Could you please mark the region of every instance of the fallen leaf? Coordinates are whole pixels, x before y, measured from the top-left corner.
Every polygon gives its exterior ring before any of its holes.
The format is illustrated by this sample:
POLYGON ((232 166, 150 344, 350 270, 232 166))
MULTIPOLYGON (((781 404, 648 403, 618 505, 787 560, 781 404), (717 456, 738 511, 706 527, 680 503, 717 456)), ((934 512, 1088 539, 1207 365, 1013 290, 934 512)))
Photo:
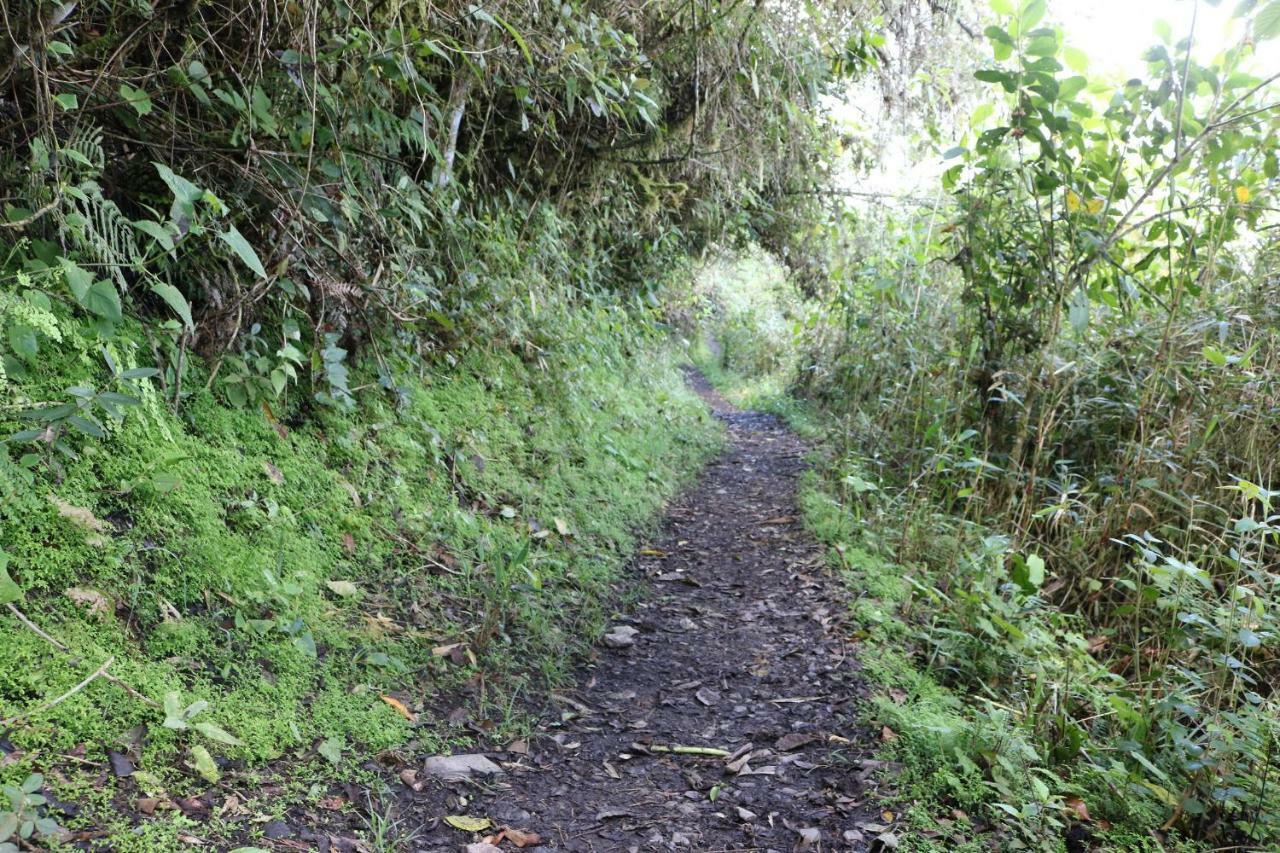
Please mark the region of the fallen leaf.
POLYGON ((421 791, 424 784, 417 779, 417 771, 410 768, 406 768, 400 772, 399 777, 403 784, 415 791, 421 791))
POLYGON ((144 797, 137 800, 137 806, 138 810, 145 814, 150 815, 154 814, 155 810, 159 806, 160 802, 157 798, 144 797))
POLYGON ((720 694, 713 689, 704 687, 695 694, 696 699, 702 704, 709 707, 717 704, 720 699, 720 694))
POLYGON ((890 832, 886 832, 877 836, 875 840, 880 843, 884 849, 895 849, 899 846, 900 840, 896 834, 890 832))
POLYGON ((344 532, 341 537, 344 550, 349 554, 354 554, 357 549, 357 545, 353 536, 350 532, 344 532))
POLYGON ((907 698, 907 694, 903 691, 899 689, 891 689, 889 692, 889 696, 896 705, 903 705, 907 698))
POLYGON ((133 775, 135 771, 134 765, 130 759, 122 753, 114 750, 109 750, 108 753, 109 764, 113 775, 119 778, 125 778, 133 775))
POLYGON ((387 704, 393 708, 407 720, 413 722, 417 722, 417 715, 410 711, 404 703, 394 697, 380 693, 380 698, 387 704))
POLYGON ((338 811, 345 807, 348 802, 346 798, 340 795, 329 795, 321 798, 317 804, 322 808, 331 811, 338 811))
POLYGON ((567 523, 558 517, 554 519, 554 524, 558 533, 563 536, 571 536, 572 534, 571 529, 567 523))
POLYGON ((650 548, 644 548, 639 551, 640 555, 658 557, 667 557, 667 552, 658 549, 650 548))
POLYGON ((881 732, 881 737, 882 741, 890 741, 894 740, 899 736, 889 726, 883 726, 881 732))
POLYGON ((895 816, 894 812, 887 810, 881 812, 881 818, 887 823, 891 823, 895 820, 895 816))
POLYGON ((815 741, 817 738, 816 734, 805 732, 795 732, 783 736, 777 740, 775 745, 778 750, 784 752, 791 751, 815 741))
POLYGON ((433 756, 426 759, 422 771, 424 775, 446 781, 459 781, 467 779, 474 775, 502 775, 505 771, 482 754, 460 754, 462 755, 433 756))
POLYGON ((596 821, 602 821, 610 819, 626 817, 632 816, 632 812, 626 809, 610 808, 599 811, 596 816, 596 821))
POLYGON ((271 481, 278 485, 283 485, 285 481, 282 471, 270 461, 264 461, 263 466, 264 470, 271 481))
POLYGON ((812 827, 805 827, 796 830, 800 837, 799 843, 797 845, 797 850, 804 850, 819 844, 821 840, 821 835, 819 829, 812 827))
POLYGON ((326 581, 326 585, 334 594, 345 598, 358 596, 360 591, 356 585, 351 581, 339 580, 326 581))
POLYGON ((635 641, 635 636, 640 632, 635 628, 630 626, 620 625, 611 627, 607 633, 602 637, 603 644, 611 648, 620 649, 629 647, 634 645, 635 641))
POLYGON ((488 828, 493 825, 488 818, 463 815, 451 815, 445 817, 444 820, 450 826, 465 832, 478 832, 488 828))
POLYGON ((540 843, 541 839, 538 833, 526 830, 520 830, 504 826, 501 834, 518 848, 522 848, 540 843))

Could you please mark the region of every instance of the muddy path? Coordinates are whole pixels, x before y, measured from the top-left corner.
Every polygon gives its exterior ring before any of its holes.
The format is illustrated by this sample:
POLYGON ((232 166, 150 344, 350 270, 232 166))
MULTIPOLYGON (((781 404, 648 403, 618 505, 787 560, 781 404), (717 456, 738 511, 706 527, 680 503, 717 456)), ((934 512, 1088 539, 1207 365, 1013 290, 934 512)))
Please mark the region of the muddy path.
MULTIPOLYGON (((670 505, 662 531, 640 554, 632 567, 649 592, 628 616, 619 618, 573 689, 555 695, 535 740, 486 757, 504 772, 422 785, 404 817, 420 829, 412 850, 460 851, 488 836, 501 849, 584 851, 676 850, 727 851, 856 850, 871 848, 877 831, 869 735, 855 728, 855 707, 863 691, 842 624, 845 605, 839 582, 825 569, 821 547, 800 526, 795 500, 805 447, 773 416, 737 411, 696 374, 689 379, 728 428, 730 443, 695 486, 670 505), (470 834, 441 820, 444 815, 484 816, 495 828, 470 834), (515 834, 493 837, 502 825, 539 836, 515 834)), ((493 847, 472 846, 473 853, 492 853, 493 847)))

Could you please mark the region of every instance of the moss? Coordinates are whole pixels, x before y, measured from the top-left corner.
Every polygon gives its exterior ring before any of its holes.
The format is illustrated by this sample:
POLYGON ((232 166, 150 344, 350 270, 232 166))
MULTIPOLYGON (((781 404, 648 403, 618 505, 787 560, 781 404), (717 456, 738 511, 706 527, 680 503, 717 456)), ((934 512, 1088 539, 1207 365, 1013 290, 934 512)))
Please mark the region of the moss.
MULTIPOLYGON (((601 628, 635 532, 717 445, 717 427, 681 381, 670 353, 628 357, 636 331, 586 309, 564 313, 566 334, 535 363, 501 351, 474 349, 450 366, 395 365, 406 392, 400 399, 367 394, 353 412, 322 409, 276 422, 257 410, 232 408, 201 387, 174 414, 163 407, 131 414, 101 442, 85 442, 80 459, 57 469, 39 465, 30 484, 2 465, 0 532, 12 576, 24 590, 23 611, 71 650, 62 655, 12 620, 0 636, 0 718, 19 712, 71 687, 110 656, 113 674, 154 701, 175 690, 183 707, 197 699, 210 703, 195 719, 215 723, 241 741, 233 747, 160 725, 163 715, 102 679, 9 735, 23 759, 0 771, 5 781, 22 777, 39 751, 84 748, 95 756, 138 724, 148 726, 140 764, 174 786, 196 786, 183 755, 196 741, 251 768, 278 757, 302 756, 324 739, 340 741, 353 758, 415 740, 424 748, 444 748, 453 734, 428 711, 443 692, 484 706, 501 728, 516 729, 513 696, 565 677, 573 657, 601 628), (471 656, 462 666, 432 653, 433 647, 462 642, 471 656), (421 717, 412 726, 380 695, 401 695, 421 717), (74 587, 105 601, 95 614, 66 595, 74 587)), ((51 397, 70 384, 100 381, 104 372, 92 357, 74 347, 54 358, 34 392, 51 397)), ((171 822, 130 835, 116 849, 169 849, 176 832, 171 822)))

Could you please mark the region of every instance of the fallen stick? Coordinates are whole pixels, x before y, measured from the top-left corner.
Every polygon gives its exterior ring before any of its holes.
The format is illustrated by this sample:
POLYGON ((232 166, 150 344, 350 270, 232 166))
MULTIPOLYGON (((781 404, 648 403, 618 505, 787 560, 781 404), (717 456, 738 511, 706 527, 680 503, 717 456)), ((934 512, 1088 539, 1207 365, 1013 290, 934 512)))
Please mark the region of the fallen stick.
POLYGON ((42 713, 51 709, 87 687, 91 683, 98 678, 105 676, 108 669, 115 661, 115 656, 110 656, 99 668, 79 683, 58 697, 32 710, 20 713, 12 717, 0 721, 0 727, 7 727, 19 721, 42 713))
MULTIPOLYGON (((64 644, 44 631, 27 617, 17 606, 10 602, 7 607, 24 626, 59 650, 67 654, 71 654, 71 650, 64 644)), ((153 708, 158 709, 162 707, 159 703, 147 697, 109 673, 104 671, 100 676, 109 682, 114 684, 136 699, 153 708)))
POLYGON ((726 758, 730 755, 729 751, 719 748, 676 745, 667 746, 654 744, 646 745, 635 743, 631 746, 638 751, 674 754, 705 756, 726 758))

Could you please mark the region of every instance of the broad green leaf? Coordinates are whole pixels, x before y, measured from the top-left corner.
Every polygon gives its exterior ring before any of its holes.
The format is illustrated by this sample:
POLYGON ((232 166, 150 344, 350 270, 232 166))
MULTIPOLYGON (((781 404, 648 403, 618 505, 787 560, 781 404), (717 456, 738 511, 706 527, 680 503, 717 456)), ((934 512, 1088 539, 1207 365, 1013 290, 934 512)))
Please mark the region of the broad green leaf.
POLYGON ((1254 36, 1256 40, 1261 41, 1268 40, 1280 36, 1280 0, 1274 0, 1258 12, 1254 20, 1254 36))
POLYGON ((194 768, 204 779, 212 784, 216 784, 221 776, 216 764, 208 750, 203 745, 196 745, 191 748, 191 754, 194 760, 194 768))
POLYGON ((59 261, 64 277, 73 296, 78 303, 82 303, 93 282, 93 275, 66 257, 60 257, 59 261))
POLYGON ((1027 555, 1026 562, 1028 574, 1027 580, 1029 584, 1037 589, 1042 586, 1045 578, 1045 564, 1042 558, 1035 554, 1027 555))
POLYGON ((326 582, 326 586, 335 594, 341 597, 353 597, 359 595, 359 589, 355 584, 349 581, 341 580, 332 580, 326 582))
POLYGON ((160 223, 150 220, 137 220, 132 222, 133 226, 137 229, 149 235, 162 245, 167 252, 172 252, 175 247, 173 236, 160 223))
POLYGON ((181 292, 171 284, 162 282, 152 285, 152 291, 164 300, 168 306, 178 314, 188 329, 193 329, 194 325, 190 307, 187 301, 181 292))
POLYGON ((133 87, 127 84, 121 84, 117 91, 127 104, 141 117, 151 112, 153 106, 150 98, 145 91, 133 87))
POLYGON ((989 0, 989 5, 994 12, 999 15, 1011 15, 1015 13, 1015 8, 1013 0, 989 0))
POLYGON ((253 248, 233 224, 224 232, 220 233, 219 237, 232 248, 240 259, 254 272, 260 277, 265 278, 267 274, 260 259, 253 248))
POLYGON ((81 301, 84 308, 94 314, 112 322, 119 322, 122 318, 122 307, 119 295, 114 283, 108 280, 100 280, 91 286, 81 301))
POLYGON ((22 590, 7 572, 7 567, 10 557, 0 550, 0 605, 16 602, 21 600, 23 596, 22 590))
POLYGON ((68 111, 74 110, 78 108, 78 97, 73 93, 62 93, 54 96, 54 100, 63 110, 68 111))
POLYGON ((210 739, 223 744, 231 746, 239 746, 243 745, 241 741, 214 723, 208 722, 197 722, 192 724, 193 728, 210 739))
POLYGON ((183 217, 193 217, 195 209, 195 204, 203 198, 205 192, 191 182, 174 172, 167 166, 161 163, 153 161, 153 166, 174 195, 174 201, 171 207, 170 217, 176 222, 183 217))

